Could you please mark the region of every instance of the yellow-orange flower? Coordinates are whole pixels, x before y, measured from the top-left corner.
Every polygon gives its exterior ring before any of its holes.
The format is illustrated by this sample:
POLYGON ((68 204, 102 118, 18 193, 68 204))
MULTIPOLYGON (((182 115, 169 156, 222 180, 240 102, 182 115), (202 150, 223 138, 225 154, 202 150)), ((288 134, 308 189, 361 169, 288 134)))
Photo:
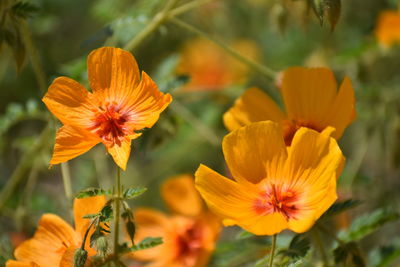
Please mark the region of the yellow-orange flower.
POLYGON ((169 216, 155 210, 144 208, 137 209, 135 213, 135 219, 137 227, 136 239, 139 240, 149 236, 158 236, 163 238, 163 244, 153 248, 136 252, 132 256, 139 260, 149 262, 147 266, 158 267, 201 267, 206 265, 213 250, 221 227, 219 220, 205 208, 203 203, 199 195, 194 186, 194 178, 190 175, 182 175, 168 179, 162 186, 162 195, 167 205, 174 214, 169 216))
POLYGON ((223 150, 226 162, 234 179, 232 180, 224 177, 204 165, 200 165, 196 173, 196 187, 211 210, 224 219, 224 225, 237 225, 256 235, 273 235, 287 228, 298 233, 307 231, 314 223, 333 203, 336 199, 336 181, 342 170, 344 158, 335 140, 327 135, 320 134, 313 130, 302 127, 295 133, 291 146, 286 147, 279 124, 269 121, 263 121, 251 124, 230 133, 223 139, 223 150))
MULTIPOLYGON (((244 82, 248 75, 249 70, 248 70, 247 66, 233 58, 220 48, 208 40, 202 39, 192 39, 183 47, 182 55, 178 69, 178 73, 190 75, 190 82, 183 88, 186 90, 196 91, 201 90, 212 90, 223 89, 228 86, 238 83, 244 82)), ((238 51, 246 57, 253 59, 257 58, 259 53, 257 46, 253 42, 246 40, 238 40, 232 44, 232 48, 238 51)))
POLYGON ((377 25, 375 29, 375 35, 379 43, 385 47, 389 47, 394 44, 400 45, 400 12, 392 10, 387 10, 380 13, 378 18, 377 25))
POLYGON ((100 142, 104 144, 118 166, 125 170, 131 148, 131 140, 141 135, 135 131, 151 127, 158 119, 160 114, 172 100, 171 95, 161 93, 151 78, 144 71, 140 77, 138 66, 132 54, 121 49, 109 47, 103 47, 90 53, 87 60, 89 81, 92 92, 87 91, 84 87, 77 82, 67 77, 60 77, 54 80, 43 99, 49 110, 64 124, 57 133, 53 156, 49 164, 56 164, 67 161, 84 153, 100 142))
POLYGON ((281 91, 286 111, 286 114, 279 108, 269 96, 259 89, 255 88, 248 89, 241 97, 237 99, 233 107, 226 112, 223 117, 225 126, 231 131, 254 122, 267 120, 271 120, 280 124, 283 129, 286 144, 290 145, 292 139, 296 131, 301 127, 306 127, 321 132, 328 128, 329 131, 334 128, 335 130, 331 136, 338 140, 342 135, 345 129, 354 119, 356 115, 355 106, 354 92, 349 78, 345 77, 338 91, 337 86, 333 73, 328 68, 313 68, 291 67, 284 71, 281 86, 281 91))
MULTIPOLYGON (((83 241, 84 235, 90 224, 90 220, 82 218, 84 215, 97 213, 102 209, 106 202, 105 197, 100 196, 81 199, 75 199, 74 204, 74 211, 75 229, 62 219, 56 215, 52 214, 44 214, 40 219, 38 228, 32 238, 24 242, 17 247, 14 252, 16 260, 8 260, 5 267, 74 267, 73 258, 76 249, 80 247, 83 241)), ((85 249, 90 257, 96 253, 90 246, 90 241, 88 237, 85 243, 85 249)), ((89 260, 88 262, 85 266, 89 266, 89 260)))

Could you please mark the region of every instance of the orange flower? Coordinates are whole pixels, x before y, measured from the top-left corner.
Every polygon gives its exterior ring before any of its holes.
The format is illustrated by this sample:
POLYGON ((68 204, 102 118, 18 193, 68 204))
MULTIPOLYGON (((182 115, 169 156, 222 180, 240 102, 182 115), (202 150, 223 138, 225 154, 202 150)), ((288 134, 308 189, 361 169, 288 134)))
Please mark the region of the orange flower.
MULTIPOLYGON (((178 67, 178 73, 190 75, 190 82, 185 86, 185 90, 197 91, 200 90, 211 90, 222 89, 236 83, 241 83, 245 81, 249 73, 247 66, 239 62, 213 43, 204 39, 193 39, 184 46, 180 63, 178 67)), ((238 40, 231 46, 245 56, 249 58, 253 59, 258 57, 258 48, 254 43, 247 40, 238 40)))
POLYGON ((163 244, 153 248, 136 252, 131 255, 139 260, 152 262, 146 266, 159 267, 201 267, 206 265, 213 250, 221 227, 218 219, 208 211, 206 210, 200 197, 194 186, 193 176, 189 175, 182 175, 170 179, 165 182, 162 187, 162 195, 166 203, 174 215, 168 216, 160 212, 151 209, 141 208, 135 212, 135 218, 137 229, 136 239, 141 240, 146 237, 151 236, 155 237, 158 236, 163 238, 163 244))
POLYGON ((67 161, 84 153, 100 142, 104 144, 118 166, 125 170, 130 153, 131 141, 141 135, 135 131, 151 127, 158 119, 160 114, 172 100, 171 95, 162 93, 158 90, 157 86, 144 71, 140 77, 138 66, 132 54, 121 49, 109 47, 104 47, 91 52, 87 61, 90 86, 93 92, 89 92, 81 85, 68 77, 60 77, 54 80, 43 99, 48 108, 64 125, 57 133, 53 156, 49 164, 56 164, 67 161))
POLYGON ((377 24, 375 31, 375 35, 379 43, 385 47, 389 47, 396 43, 400 45, 400 12, 391 10, 387 10, 382 12, 379 16, 377 24))
POLYGON ((306 127, 321 132, 326 129, 330 132, 335 129, 331 136, 338 140, 342 135, 345 129, 354 119, 356 115, 355 106, 354 92, 349 78, 345 77, 338 91, 336 82, 332 72, 326 68, 313 68, 291 67, 284 72, 282 80, 281 90, 286 110, 286 114, 277 106, 269 96, 262 91, 256 88, 248 89, 241 97, 237 99, 233 107, 226 112, 223 117, 225 126, 231 131, 254 122, 267 120, 271 120, 279 123, 283 129, 286 144, 290 145, 292 139, 296 131, 301 127, 306 127))
POLYGON ((328 136, 303 127, 296 132, 290 147, 286 147, 279 125, 271 121, 255 122, 229 134, 223 139, 223 150, 226 162, 235 180, 230 180, 201 164, 196 173, 196 187, 212 211, 224 219, 223 224, 228 225, 237 225, 256 235, 272 235, 287 229, 300 233, 307 231, 314 223, 336 200, 336 180, 340 174, 344 163, 344 158, 335 140, 328 136))
MULTIPOLYGON (((38 228, 32 238, 24 242, 15 249, 14 254, 16 261, 12 260, 7 261, 6 267, 59 267, 74 267, 73 259, 75 250, 81 246, 84 235, 90 223, 90 219, 83 219, 84 215, 97 213, 102 209, 106 202, 105 197, 100 196, 81 199, 75 199, 74 204, 74 209, 75 229, 58 216, 53 214, 44 214, 40 220, 38 228)), ((90 257, 97 253, 89 246, 90 242, 88 237, 85 244, 85 249, 90 257)))

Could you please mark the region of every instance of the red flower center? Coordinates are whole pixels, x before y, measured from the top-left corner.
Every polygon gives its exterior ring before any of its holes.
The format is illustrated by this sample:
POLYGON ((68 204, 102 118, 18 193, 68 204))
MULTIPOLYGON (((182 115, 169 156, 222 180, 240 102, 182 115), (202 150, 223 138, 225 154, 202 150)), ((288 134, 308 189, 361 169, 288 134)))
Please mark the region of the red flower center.
POLYGON ((112 146, 116 144, 121 147, 121 142, 131 133, 126 123, 128 119, 128 114, 121 112, 121 108, 115 102, 111 103, 108 103, 103 106, 99 106, 99 109, 95 113, 93 120, 92 118, 93 124, 89 129, 89 130, 94 132, 102 139, 104 143, 112 147, 112 146))
POLYGON ((202 249, 203 231, 201 224, 197 223, 192 223, 186 227, 182 232, 178 234, 176 240, 178 251, 176 258, 182 261, 182 266, 195 266, 199 254, 198 252, 202 249))
POLYGON ((277 212, 281 213, 285 218, 287 220, 296 218, 296 215, 299 209, 297 205, 298 197, 296 193, 291 190, 284 190, 280 187, 272 184, 266 191, 260 194, 260 197, 255 200, 254 204, 254 208, 257 213, 261 215, 271 214, 277 212))

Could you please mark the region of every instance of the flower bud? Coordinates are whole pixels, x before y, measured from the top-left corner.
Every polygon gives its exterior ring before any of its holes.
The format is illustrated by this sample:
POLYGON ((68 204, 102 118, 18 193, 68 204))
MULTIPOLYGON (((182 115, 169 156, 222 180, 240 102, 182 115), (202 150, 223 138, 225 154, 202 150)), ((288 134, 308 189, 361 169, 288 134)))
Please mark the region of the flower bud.
POLYGON ((79 248, 75 251, 74 258, 74 267, 84 267, 85 263, 87 259, 88 254, 87 251, 81 248, 79 248))

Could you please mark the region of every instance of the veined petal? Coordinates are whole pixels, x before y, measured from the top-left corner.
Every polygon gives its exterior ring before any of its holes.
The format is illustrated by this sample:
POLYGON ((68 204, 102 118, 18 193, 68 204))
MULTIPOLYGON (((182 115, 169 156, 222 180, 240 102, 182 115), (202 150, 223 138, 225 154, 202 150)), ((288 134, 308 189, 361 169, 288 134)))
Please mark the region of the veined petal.
POLYGON ((122 141, 120 146, 116 144, 111 147, 107 147, 107 150, 109 154, 113 157, 114 161, 121 169, 126 170, 126 166, 129 159, 130 154, 131 150, 131 139, 127 138, 126 138, 122 141))
POLYGON ((110 101, 116 101, 120 104, 119 100, 126 98, 126 92, 135 87, 136 87, 140 80, 139 69, 136 61, 132 54, 127 51, 118 48, 108 47, 102 47, 91 52, 87 60, 89 81, 91 88, 94 92, 108 89, 109 95, 113 97, 110 101))
POLYGON ((187 216, 197 216, 202 212, 203 208, 203 204, 198 192, 195 188, 194 183, 194 178, 190 175, 181 175, 170 178, 164 182, 161 188, 161 193, 163 198, 165 202, 172 211, 179 214, 187 216))
POLYGON ((354 120, 356 116, 355 103, 354 91, 350 79, 347 77, 345 77, 341 85, 337 96, 332 106, 329 114, 327 115, 325 124, 335 127, 336 131, 332 135, 335 139, 339 139, 342 135, 346 127, 354 120))
POLYGON ((40 266, 33 262, 24 262, 20 261, 8 260, 6 263, 6 267, 43 267, 41 266, 40 266))
MULTIPOLYGON (((103 208, 107 201, 105 196, 97 196, 93 197, 89 197, 80 199, 75 198, 73 207, 75 226, 76 232, 81 235, 81 240, 83 240, 84 235, 90 224, 91 219, 84 219, 83 216, 90 214, 97 214, 103 208)), ((85 248, 88 249, 90 240, 89 241, 89 237, 86 241, 85 248)))
POLYGON ((257 122, 241 128, 229 134, 224 138, 222 146, 226 162, 235 180, 241 183, 248 181, 252 183, 257 183, 263 179, 269 177, 278 177, 283 163, 287 156, 286 150, 286 146, 283 139, 281 130, 277 123, 270 121, 257 122))
POLYGON ((52 214, 44 214, 40 220, 38 228, 35 233, 33 238, 26 241, 16 248, 14 255, 17 260, 27 262, 34 262, 40 266, 46 267, 55 266, 59 266, 62 256, 66 249, 72 245, 77 245, 78 239, 72 227, 59 217, 52 214))
POLYGON ((161 112, 169 105, 172 100, 171 94, 165 94, 159 91, 157 86, 151 78, 144 72, 142 72, 142 79, 138 86, 133 89, 129 94, 129 98, 127 98, 123 105, 126 111, 131 114, 129 120, 132 125, 134 125, 134 130, 139 130, 144 128, 148 128, 152 127, 159 117, 161 112))
POLYGON ((64 124, 73 125, 77 127, 87 128, 90 124, 90 118, 93 112, 96 107, 92 102, 90 93, 80 84, 72 79, 65 77, 59 77, 54 80, 42 100, 50 111, 64 124))
POLYGON ((269 96, 258 88, 250 88, 240 97, 236 100, 234 106, 231 108, 224 114, 223 119, 225 125, 228 130, 232 131, 249 124, 253 122, 271 120, 276 122, 280 122, 286 118, 285 114, 281 110, 269 96))
POLYGON ((321 125, 324 121, 332 106, 335 100, 337 92, 337 85, 333 72, 326 68, 312 68, 292 67, 287 69, 284 73, 281 90, 282 90, 282 94, 289 119, 294 120, 300 123, 305 123, 309 125, 307 127, 322 131, 327 125, 321 125))
POLYGON ((89 150, 98 143, 100 142, 100 139, 86 130, 81 129, 68 125, 63 125, 58 131, 56 135, 56 142, 55 144, 52 158, 50 162, 51 165, 57 164, 65 162, 82 154, 89 150))

